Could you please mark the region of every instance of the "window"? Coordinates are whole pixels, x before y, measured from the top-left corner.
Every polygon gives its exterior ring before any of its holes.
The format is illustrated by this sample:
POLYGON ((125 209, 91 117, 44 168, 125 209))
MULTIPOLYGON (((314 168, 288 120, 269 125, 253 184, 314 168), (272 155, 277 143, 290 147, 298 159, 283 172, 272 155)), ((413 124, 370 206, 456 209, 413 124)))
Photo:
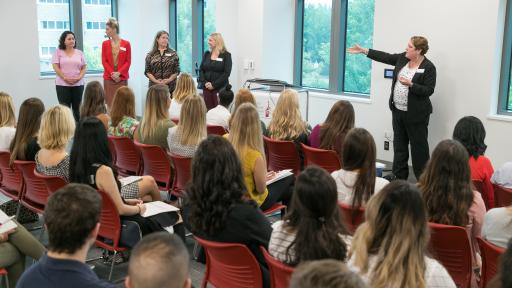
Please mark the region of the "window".
POLYGON ((512 5, 511 1, 507 1, 507 6, 505 26, 505 32, 503 42, 503 47, 500 84, 500 89, 497 110, 498 114, 511 115, 512 117, 512 5))
POLYGON ((362 94, 369 94, 371 82, 371 61, 360 56, 348 56, 345 49, 357 43, 365 47, 372 47, 373 41, 373 28, 374 0, 297 0, 296 23, 296 30, 295 51, 294 84, 316 89, 323 89, 332 93, 338 93, 342 92, 362 94))
POLYGON ((72 30, 75 34, 77 42, 77 48, 83 51, 85 56, 88 69, 88 73, 98 73, 102 72, 101 57, 101 50, 96 47, 101 47, 101 43, 105 40, 104 36, 105 24, 107 19, 115 14, 115 10, 116 1, 106 0, 72 0, 73 6, 77 5, 81 5, 80 9, 70 8, 70 0, 38 0, 38 7, 39 39, 40 61, 40 71, 41 75, 53 75, 54 73, 51 62, 51 57, 57 48, 60 35, 64 30, 72 30), (73 22, 69 21, 73 18, 73 22))
POLYGON ((176 0, 177 18, 177 47, 177 51, 180 61, 180 66, 181 70, 188 73, 192 73, 192 6, 192 1, 196 0, 176 0))
POLYGON ((208 42, 208 37, 211 33, 216 32, 216 14, 215 16, 216 10, 216 0, 204 0, 203 5, 204 3, 203 12, 204 10, 203 19, 203 40, 204 38, 203 47, 203 51, 207 51, 209 49, 208 47, 207 40, 208 42))

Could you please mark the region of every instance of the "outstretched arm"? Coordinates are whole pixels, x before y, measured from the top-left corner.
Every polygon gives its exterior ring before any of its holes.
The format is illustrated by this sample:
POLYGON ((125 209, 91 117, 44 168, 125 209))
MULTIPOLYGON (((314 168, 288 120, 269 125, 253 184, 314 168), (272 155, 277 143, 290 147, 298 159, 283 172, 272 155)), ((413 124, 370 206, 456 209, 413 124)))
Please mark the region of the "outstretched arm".
POLYGON ((383 63, 395 66, 401 54, 392 54, 381 51, 371 49, 362 47, 357 44, 355 44, 355 45, 347 49, 347 52, 351 54, 363 54, 367 55, 367 57, 373 60, 383 63))

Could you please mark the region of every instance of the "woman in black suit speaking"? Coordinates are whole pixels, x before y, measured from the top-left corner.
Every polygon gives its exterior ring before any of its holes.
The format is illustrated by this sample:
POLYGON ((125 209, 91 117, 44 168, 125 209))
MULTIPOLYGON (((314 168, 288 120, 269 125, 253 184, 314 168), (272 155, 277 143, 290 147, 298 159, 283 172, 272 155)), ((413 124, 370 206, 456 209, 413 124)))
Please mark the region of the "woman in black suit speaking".
POLYGON ((436 82, 436 69, 433 63, 425 57, 429 47, 426 37, 414 36, 409 41, 405 53, 393 54, 361 47, 357 44, 346 51, 352 54, 365 54, 369 58, 376 61, 395 66, 389 101, 389 106, 392 112, 392 123, 394 134, 393 144, 394 149, 393 166, 393 174, 389 176, 389 180, 397 179, 408 179, 409 142, 411 146, 411 154, 414 173, 417 179, 421 174, 425 165, 429 158, 428 133, 428 126, 430 115, 433 111, 431 102, 429 97, 434 93, 436 82))

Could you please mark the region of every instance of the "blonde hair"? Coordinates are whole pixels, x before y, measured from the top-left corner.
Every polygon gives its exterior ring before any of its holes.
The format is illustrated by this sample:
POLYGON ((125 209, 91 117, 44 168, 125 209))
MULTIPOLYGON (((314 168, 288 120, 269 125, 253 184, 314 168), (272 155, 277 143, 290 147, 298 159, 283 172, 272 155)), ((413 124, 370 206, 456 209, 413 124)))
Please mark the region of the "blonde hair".
POLYGON ((12 97, 8 94, 4 92, 0 92, 0 127, 14 127, 16 124, 16 119, 14 111, 14 106, 12 101, 12 97))
MULTIPOLYGON (((209 35, 215 42, 215 49, 216 49, 221 53, 227 52, 227 47, 226 49, 225 43, 221 34, 222 33, 216 32, 214 32, 209 35)), ((214 51, 209 51, 212 52, 214 51)))
POLYGON ((307 131, 307 126, 305 122, 302 118, 299 107, 298 92, 292 89, 285 89, 281 94, 276 105, 275 109, 272 114, 272 119, 269 125, 269 131, 272 138, 280 140, 291 140, 295 139, 307 131))
POLYGON ((242 104, 247 102, 252 104, 256 107, 256 103, 254 95, 251 93, 249 89, 245 88, 240 88, 242 89, 239 89, 235 96, 234 105, 234 111, 242 104))
POLYGON ((429 242, 429 231, 427 227, 426 210, 420 192, 416 186, 401 180, 392 182, 384 187, 381 191, 370 198, 365 211, 365 222, 358 228, 353 238, 351 250, 348 257, 354 257, 354 265, 359 268, 362 274, 368 274, 370 254, 377 259, 369 277, 369 286, 376 288, 399 287, 417 287, 426 288, 425 276, 426 264, 425 259, 427 246, 429 242))
POLYGON ((244 103, 236 110, 232 118, 229 136, 228 137, 239 157, 242 158, 247 148, 253 149, 259 151, 265 160, 265 155, 263 145, 263 140, 260 121, 256 107, 250 103, 244 103))
POLYGON ((111 127, 116 127, 123 118, 125 116, 135 118, 135 97, 134 93, 132 89, 126 86, 120 86, 116 91, 113 98, 112 107, 110 112, 111 122, 111 127))
POLYGON ((186 73, 181 73, 178 77, 175 89, 172 95, 175 100, 179 103, 183 103, 183 102, 188 96, 192 95, 197 94, 197 93, 194 81, 191 75, 186 73))
POLYGON ((140 134, 144 140, 145 139, 153 136, 155 132, 158 125, 167 120, 168 120, 169 116, 168 111, 169 91, 167 86, 162 84, 158 84, 150 87, 147 93, 144 115, 140 124, 140 134))
POLYGON ((50 150, 55 149, 64 149, 75 132, 75 121, 71 111, 67 106, 57 105, 44 112, 42 116, 40 127, 38 134, 38 143, 42 148, 50 150))
POLYGON ((110 27, 111 29, 115 29, 117 34, 119 34, 119 25, 117 19, 113 17, 109 17, 106 23, 106 26, 110 27))
POLYGON ((178 124, 176 133, 180 138, 180 144, 188 146, 197 145, 207 136, 206 125, 206 113, 207 111, 206 106, 202 97, 195 95, 186 98, 180 112, 180 120, 178 124))

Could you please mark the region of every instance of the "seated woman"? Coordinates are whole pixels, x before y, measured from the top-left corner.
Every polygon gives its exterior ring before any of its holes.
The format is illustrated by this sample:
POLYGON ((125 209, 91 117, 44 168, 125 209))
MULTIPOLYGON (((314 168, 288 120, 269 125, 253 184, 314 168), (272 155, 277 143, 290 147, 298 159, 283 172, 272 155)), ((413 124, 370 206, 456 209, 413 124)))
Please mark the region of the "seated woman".
POLYGON ((488 211, 485 216, 483 221, 482 232, 482 237, 495 245, 505 248, 507 247, 507 243, 512 239, 512 205, 505 207, 494 208, 488 211))
POLYGON ((366 222, 362 223, 355 233, 349 255, 348 265, 351 270, 359 274, 370 287, 382 288, 387 287, 416 287, 420 288, 433 287, 439 288, 444 287, 456 287, 452 279, 444 267, 434 259, 428 257, 429 232, 427 224, 427 216, 420 192, 415 186, 399 179, 384 187, 381 192, 375 195, 369 200, 365 213, 366 222))
POLYGON ((170 128, 168 134, 167 139, 170 153, 180 156, 187 157, 192 157, 194 154, 200 142, 205 139, 207 135, 206 126, 206 107, 202 97, 195 95, 191 95, 185 99, 181 111, 180 121, 177 126, 170 128))
POLYGON ((292 197, 290 210, 283 219, 274 223, 269 246, 269 253, 282 262, 294 266, 306 261, 325 259, 331 259, 345 261, 348 249, 346 242, 350 238, 343 236, 348 234, 343 224, 343 220, 337 204, 336 183, 325 170, 314 166, 306 168, 298 177, 295 186, 294 196, 292 197))
POLYGON ((16 130, 16 119, 14 111, 14 107, 11 96, 4 92, 0 92, 0 150, 9 150, 9 146, 11 142, 14 137, 16 130))
POLYGON ((133 139, 134 133, 136 129, 139 125, 139 121, 135 120, 135 97, 132 89, 128 87, 124 86, 117 89, 114 95, 112 106, 110 113, 111 117, 108 130, 108 134, 112 136, 124 136, 133 139))
POLYGON ((9 287, 15 287, 19 278, 25 269, 26 255, 36 260, 38 260, 45 253, 46 249, 37 239, 20 224, 16 222, 17 227, 12 230, 0 234, 0 267, 4 268, 8 271, 9 287))
MULTIPOLYGON (((232 111, 232 116, 229 121, 229 123, 230 127, 231 127, 233 116, 236 111, 242 104, 246 103, 250 103, 257 107, 255 98, 253 94, 251 93, 249 89, 245 88, 241 88, 236 94, 235 96, 234 105, 232 111)), ((262 135, 268 135, 268 132, 266 126, 264 122, 260 120, 262 135)))
POLYGON ((303 166, 304 158, 300 144, 301 143, 308 145, 308 137, 311 132, 311 128, 307 122, 302 119, 302 117, 299 106, 299 100, 297 91, 290 89, 285 89, 281 94, 278 100, 272 115, 272 119, 269 124, 268 131, 268 136, 273 139, 280 140, 292 141, 295 143, 301 162, 301 167, 303 166))
POLYGON ((189 188, 183 211, 184 221, 190 231, 195 235, 203 239, 220 242, 240 243, 246 245, 254 255, 259 263, 267 287, 269 283, 269 276, 263 256, 259 250, 259 246, 268 247, 270 237, 272 229, 268 220, 252 201, 247 200, 244 196, 247 192, 241 165, 236 153, 228 141, 219 136, 211 135, 199 145, 192 162, 192 180, 189 188))
MULTIPOLYGON (((130 199, 124 198, 121 192, 122 190, 120 181, 118 179, 117 171, 112 164, 111 155, 109 150, 106 130, 99 119, 92 117, 81 119, 75 132, 73 145, 71 150, 70 163, 70 181, 74 183, 88 184, 94 188, 106 192, 112 199, 122 219, 138 222, 143 235, 157 231, 162 231, 164 228, 175 224, 178 219, 178 214, 173 214, 162 213, 151 217, 143 217, 139 215, 144 214, 146 207, 142 200, 134 198, 130 199)), ((128 185, 135 195, 138 195, 139 185, 136 181, 128 185)), ((157 197, 152 195, 153 200, 160 200, 159 193, 157 197)))
POLYGON ((343 203, 352 205, 356 209, 365 205, 372 195, 380 191, 389 182, 382 178, 376 176, 376 146, 373 137, 368 131, 363 128, 353 128, 346 134, 343 146, 343 152, 342 156, 343 168, 337 171, 332 172, 332 176, 336 182, 338 194, 338 201, 343 203))
POLYGON ((272 171, 267 173, 267 169, 260 123, 258 113, 255 106, 249 103, 244 103, 237 108, 231 120, 230 134, 225 135, 232 144, 242 163, 243 171, 248 194, 258 205, 262 210, 266 210, 279 201, 286 205, 291 197, 292 193, 294 177, 290 176, 286 177, 267 186, 266 182, 275 177, 275 172, 272 171))
POLYGON ((313 129, 309 137, 310 147, 328 150, 335 150, 340 158, 343 154, 342 147, 345 135, 354 127, 355 119, 354 109, 350 102, 343 100, 339 100, 332 107, 324 123, 316 125, 313 129))
POLYGON ((95 117, 101 120, 104 125, 105 129, 108 129, 110 119, 107 113, 107 110, 105 102, 105 93, 103 88, 100 82, 96 81, 92 81, 86 84, 84 95, 84 99, 82 104, 80 108, 80 119, 87 117, 95 117))
POLYGON ((171 103, 169 109, 169 115, 170 119, 176 120, 180 120, 180 114, 181 108, 186 98, 193 95, 197 95, 197 92, 194 81, 191 75, 185 73, 181 73, 178 77, 176 84, 176 88, 172 94, 172 98, 171 103))
POLYGON ((10 145, 11 160, 10 158, 11 164, 15 160, 35 161, 35 155, 40 149, 37 137, 40 125, 42 115, 45 109, 43 102, 37 98, 29 98, 24 101, 20 107, 17 126, 15 135, 10 145))
POLYGON ((459 141, 466 149, 470 156, 469 159, 469 164, 471 171, 471 180, 482 180, 486 193, 482 195, 487 208, 490 209, 494 207, 494 189, 491 182, 491 178, 494 172, 491 162, 484 154, 486 150, 487 146, 484 142, 486 134, 485 129, 481 121, 477 118, 473 116, 466 116, 459 120, 456 125, 453 132, 453 139, 459 141))
POLYGON ((468 233, 472 245, 474 269, 478 269, 481 265, 481 260, 477 243, 476 238, 481 236, 481 230, 484 216, 486 212, 485 205, 479 192, 472 189, 470 169, 468 163, 469 159, 467 151, 458 141, 452 140, 444 140, 439 143, 434 150, 431 157, 425 169, 418 182, 418 187, 422 192, 424 201, 426 205, 428 214, 428 220, 435 223, 465 227, 468 233))
POLYGON ((169 128, 176 126, 169 118, 168 110, 171 101, 168 88, 166 85, 161 84, 157 84, 150 87, 147 93, 144 115, 141 122, 134 135, 135 140, 143 144, 157 145, 168 151, 169 149, 167 139, 169 128))
POLYGON ((493 174, 491 178, 491 182, 500 186, 507 188, 512 188, 512 162, 506 162, 503 166, 497 169, 493 174))

